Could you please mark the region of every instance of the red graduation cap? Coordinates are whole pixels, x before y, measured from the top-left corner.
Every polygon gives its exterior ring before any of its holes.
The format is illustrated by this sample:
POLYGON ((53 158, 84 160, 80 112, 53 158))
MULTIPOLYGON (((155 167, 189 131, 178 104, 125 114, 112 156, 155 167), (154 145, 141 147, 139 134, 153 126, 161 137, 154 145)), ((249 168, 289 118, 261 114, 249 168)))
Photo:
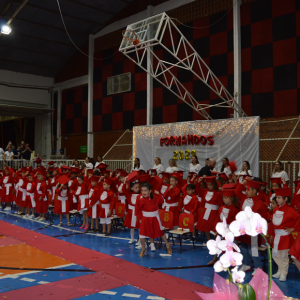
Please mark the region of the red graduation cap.
POLYGON ((136 177, 138 176, 138 172, 136 171, 134 171, 130 173, 127 178, 127 181, 131 181, 132 182, 136 181, 136 177))
POLYGON ((100 178, 100 176, 92 176, 90 179, 91 181, 98 182, 100 178))
POLYGON ((57 183, 58 182, 62 185, 68 184, 67 183, 71 180, 65 175, 63 175, 57 179, 57 183))
POLYGON ((106 175, 110 175, 111 170, 106 169, 106 170, 101 171, 103 175, 108 174, 106 175))
POLYGON ((32 176, 32 177, 36 174, 33 172, 29 172, 27 176, 32 176))
POLYGON ((109 165, 102 163, 101 163, 96 167, 99 169, 107 169, 107 168, 109 165))
POLYGON ((77 167, 71 167, 71 172, 75 172, 77 175, 81 170, 77 167))
POLYGON ((260 184, 266 187, 267 186, 267 182, 264 181, 260 184))
POLYGON ((140 177, 142 175, 146 173, 145 172, 144 170, 138 170, 137 172, 140 177))
POLYGON ((219 174, 219 172, 213 171, 211 171, 211 176, 218 176, 219 174))
POLYGON ((290 188, 277 188, 275 192, 276 196, 289 197, 291 196, 291 192, 290 188))
POLYGON ((23 167, 22 169, 21 167, 21 172, 24 173, 26 173, 28 171, 27 167, 23 167))
POLYGON ((178 182, 181 178, 181 177, 179 173, 171 173, 170 175, 170 179, 171 177, 175 177, 178 182))
POLYGON ((37 175, 41 175, 45 177, 46 175, 44 171, 42 170, 38 170, 37 175))
POLYGON ((281 178, 279 177, 272 177, 268 179, 271 180, 272 183, 276 183, 281 186, 282 182, 281 178))
POLYGON ((123 170, 122 171, 121 170, 119 174, 121 175, 119 176, 125 177, 129 174, 124 170, 123 170))
POLYGON ((108 178, 107 177, 104 181, 105 183, 111 186, 112 184, 112 180, 108 178))
POLYGON ((156 173, 157 175, 157 169, 149 169, 150 175, 152 173, 156 173))
POLYGON ((43 166, 39 166, 38 169, 41 170, 45 171, 47 169, 43 166))
POLYGON ((55 169, 53 167, 49 167, 48 170, 49 171, 53 172, 55 169))
POLYGON ((226 197, 231 197, 236 196, 235 189, 225 189, 222 191, 222 195, 226 197))
POLYGON ((228 164, 231 170, 231 173, 233 173, 237 171, 238 169, 234 160, 230 162, 228 163, 230 164, 228 164))
POLYGON ((174 173, 181 175, 179 176, 183 177, 183 173, 186 171, 177 171, 174 173))
POLYGON ((203 179, 207 182, 212 182, 210 183, 216 182, 216 176, 206 176, 208 177, 203 177, 203 179))
POLYGON ((149 174, 145 174, 143 175, 137 176, 137 179, 141 182, 148 182, 151 177, 149 174))
POLYGON ((93 172, 93 170, 91 169, 87 169, 87 174, 92 174, 93 172))
POLYGON ((223 190, 228 189, 235 189, 236 187, 237 186, 233 183, 226 183, 228 184, 224 184, 222 187, 223 190))
POLYGON ((170 173, 165 172, 161 172, 160 175, 162 175, 162 178, 167 179, 171 178, 170 177, 170 173))
POLYGON ((40 164, 42 162, 41 158, 37 158, 35 161, 36 164, 40 164))
POLYGON ((219 173, 219 178, 220 176, 223 180, 228 181, 229 179, 227 175, 225 174, 227 173, 219 173))
POLYGON ((295 186, 297 187, 297 186, 300 182, 300 180, 295 180, 297 181, 294 181, 295 186))
POLYGON ((247 186, 258 190, 259 188, 260 190, 260 187, 261 183, 256 181, 251 180, 247 180, 247 186))
POLYGON ((54 161, 50 161, 49 163, 48 161, 48 165, 54 165, 56 163, 54 161))
POLYGON ((66 170, 72 169, 66 165, 63 165, 61 168, 61 169, 66 170))

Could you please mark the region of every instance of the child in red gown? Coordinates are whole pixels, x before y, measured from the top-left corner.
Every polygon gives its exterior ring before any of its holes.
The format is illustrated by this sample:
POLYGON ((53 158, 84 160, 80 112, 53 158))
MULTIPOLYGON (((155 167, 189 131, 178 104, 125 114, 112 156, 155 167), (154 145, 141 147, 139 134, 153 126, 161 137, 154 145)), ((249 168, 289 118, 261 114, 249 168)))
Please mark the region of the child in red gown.
POLYGON ((26 210, 26 214, 27 218, 32 219, 34 219, 35 215, 35 212, 36 202, 34 198, 35 193, 36 189, 36 183, 34 179, 34 173, 29 173, 27 177, 28 181, 27 179, 26 191, 27 191, 25 204, 26 210), (32 213, 30 216, 30 211, 32 208, 32 213))
MULTIPOLYGON (((203 200, 204 208, 200 213, 196 227, 197 230, 205 232, 207 240, 208 242, 211 238, 210 231, 214 231, 215 227, 215 222, 218 212, 219 207, 223 206, 222 196, 218 189, 218 187, 215 176, 209 176, 207 177, 199 178, 197 185, 196 184, 197 193, 203 200), (206 183, 206 188, 201 188, 202 178, 206 183)), ((205 242, 202 246, 206 246, 205 242)))
POLYGON ((62 226, 62 218, 65 214, 68 222, 68 226, 71 226, 69 212, 70 211, 69 202, 70 197, 72 196, 68 188, 68 184, 69 178, 65 175, 64 175, 58 179, 59 184, 57 189, 56 190, 56 195, 54 205, 54 212, 59 215, 60 222, 57 226, 62 226))
POLYGON ((100 222, 102 225, 102 233, 107 237, 111 235, 111 216, 114 206, 115 201, 114 197, 114 193, 110 189, 112 182, 110 179, 106 178, 103 183, 103 189, 101 193, 100 194, 100 204, 99 204, 101 208, 100 213, 100 222))
POLYGON ((179 223, 179 215, 178 204, 180 200, 181 196, 181 189, 177 187, 178 181, 180 178, 180 174, 176 174, 172 173, 174 174, 170 174, 170 185, 168 189, 166 191, 163 196, 164 202, 162 206, 162 210, 174 212, 173 213, 174 220, 173 225, 178 227, 179 223))
POLYGON ((2 179, 3 179, 2 184, 2 192, 0 206, 2 201, 3 202, 7 204, 6 208, 3 210, 7 211, 10 211, 11 209, 11 203, 13 200, 13 186, 14 178, 11 176, 15 173, 14 172, 10 167, 5 167, 4 173, 5 173, 2 179))
POLYGON ((129 244, 133 244, 134 242, 134 232, 136 227, 137 229, 137 220, 135 212, 136 206, 136 202, 137 198, 140 193, 140 185, 136 177, 132 178, 129 182, 126 183, 127 176, 123 181, 123 185, 122 189, 123 193, 127 199, 128 203, 128 208, 124 223, 123 224, 124 227, 128 227, 130 230, 131 238, 129 242, 129 244))
POLYGON ((288 188, 277 188, 276 191, 276 199, 278 206, 274 210, 272 221, 270 225, 270 241, 272 244, 273 251, 272 252, 272 256, 275 262, 278 266, 278 272, 272 276, 275 278, 279 278, 280 281, 286 281, 289 265, 289 259, 288 254, 291 247, 293 243, 293 238, 291 234, 294 230, 299 232, 300 228, 300 214, 293 208, 289 206, 288 202, 291 195, 291 190, 288 188))
MULTIPOLYGON (((98 219, 100 215, 100 205, 99 207, 100 192, 98 186, 98 182, 100 177, 96 176, 92 176, 91 179, 91 184, 89 192, 89 204, 88 215, 91 219, 91 226, 90 231, 99 232, 99 223, 98 219), (95 224, 95 230, 94 227, 94 222, 95 224)), ((103 189, 102 186, 101 189, 103 189)))
POLYGON ((26 197, 27 191, 26 193, 27 177, 26 179, 27 168, 25 167, 23 168, 22 168, 20 172, 15 173, 14 175, 17 181, 18 188, 16 194, 15 201, 18 206, 19 206, 19 210, 18 214, 20 215, 24 215, 24 211, 26 199, 26 197))
POLYGON ((47 186, 45 180, 46 175, 43 170, 39 170, 37 173, 37 182, 35 195, 36 207, 36 212, 40 215, 35 219, 41 221, 47 220, 45 218, 45 213, 49 212, 48 211, 48 200, 46 194, 47 196, 47 186))
POLYGON ((170 256, 172 254, 172 250, 170 244, 167 239, 162 228, 162 227, 158 212, 159 204, 162 204, 164 200, 158 191, 155 191, 155 195, 152 194, 152 186, 148 183, 144 182, 141 187, 141 192, 142 196, 137 204, 136 210, 136 214, 142 213, 143 216, 141 221, 140 228, 140 236, 142 249, 139 256, 142 257, 146 254, 145 244, 146 238, 150 238, 154 239, 160 237, 161 237, 166 244, 167 252, 170 256))

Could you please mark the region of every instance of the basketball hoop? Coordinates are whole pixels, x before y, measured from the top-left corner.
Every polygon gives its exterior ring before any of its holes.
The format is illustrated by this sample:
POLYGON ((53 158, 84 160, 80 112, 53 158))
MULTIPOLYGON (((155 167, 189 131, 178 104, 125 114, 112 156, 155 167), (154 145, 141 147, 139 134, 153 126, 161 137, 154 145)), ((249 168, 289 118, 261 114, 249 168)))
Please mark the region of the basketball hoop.
POLYGON ((133 43, 133 45, 137 45, 139 44, 139 40, 137 39, 137 35, 134 31, 128 30, 123 30, 122 33, 123 37, 129 41, 133 43), (126 36, 125 37, 126 32, 128 32, 132 33, 135 37, 136 38, 130 38, 126 36))

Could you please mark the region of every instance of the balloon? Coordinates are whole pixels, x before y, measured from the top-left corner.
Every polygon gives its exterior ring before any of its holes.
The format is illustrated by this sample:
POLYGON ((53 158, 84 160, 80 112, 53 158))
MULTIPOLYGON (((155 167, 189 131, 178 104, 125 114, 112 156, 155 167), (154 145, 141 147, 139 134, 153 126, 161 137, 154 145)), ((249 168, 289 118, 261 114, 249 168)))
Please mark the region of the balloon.
POLYGON ((191 152, 191 156, 196 156, 196 150, 192 150, 191 152))
POLYGON ((182 160, 183 160, 184 156, 183 151, 179 151, 179 159, 182 160))
POLYGON ((173 158, 174 160, 178 160, 177 156, 178 158, 178 151, 173 151, 174 155, 173 158))
POLYGON ((185 150, 185 158, 186 160, 190 160, 190 151, 189 150, 185 150))

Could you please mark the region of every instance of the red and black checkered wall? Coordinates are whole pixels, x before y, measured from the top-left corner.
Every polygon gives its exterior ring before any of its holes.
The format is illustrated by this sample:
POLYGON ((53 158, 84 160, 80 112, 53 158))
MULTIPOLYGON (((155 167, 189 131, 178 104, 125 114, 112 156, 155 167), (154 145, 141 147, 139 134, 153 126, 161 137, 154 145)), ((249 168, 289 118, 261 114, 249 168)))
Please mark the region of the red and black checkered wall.
MULTIPOLYGON (((258 0, 241 6, 242 91, 242 106, 248 116, 258 116, 262 118, 293 115, 300 114, 300 0, 258 0)), ((122 54, 115 47, 96 54, 94 58, 103 60, 95 60, 94 69, 94 92, 93 119, 94 131, 106 131, 124 129, 146 124, 146 73, 122 54), (131 92, 107 96, 107 77, 131 72, 131 92)), ((215 74, 228 90, 233 95, 233 17, 232 10, 224 17, 225 11, 187 24, 194 29, 179 25, 179 28, 215 74)), ((201 119, 200 115, 165 88, 154 79, 153 102, 153 124, 185 121, 201 119)), ((86 132, 87 94, 87 87, 65 91, 63 95, 62 124, 62 133, 86 132)), ((199 101, 204 104, 214 104, 221 100, 190 72, 177 68, 176 73, 178 78, 193 95, 199 101)), ((213 119, 227 118, 233 113, 231 109, 213 107, 208 110, 213 119)), ((162 60, 173 61, 169 53, 161 48, 155 48, 155 52, 162 60)), ((164 43, 167 47, 171 45, 165 39, 164 43)))

